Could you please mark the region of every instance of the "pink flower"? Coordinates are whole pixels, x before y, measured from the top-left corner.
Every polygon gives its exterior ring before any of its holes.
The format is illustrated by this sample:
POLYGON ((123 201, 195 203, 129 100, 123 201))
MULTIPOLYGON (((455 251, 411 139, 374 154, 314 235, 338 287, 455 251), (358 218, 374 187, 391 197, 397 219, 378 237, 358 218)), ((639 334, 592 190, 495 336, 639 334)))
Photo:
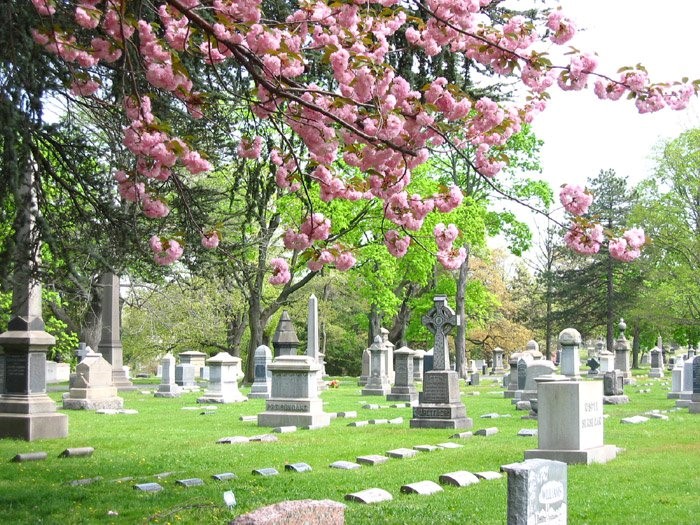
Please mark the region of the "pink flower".
POLYGON ((579 216, 586 213, 593 199, 592 195, 586 191, 583 187, 577 184, 569 184, 562 186, 560 193, 560 200, 566 211, 574 215, 579 216))
POLYGON ((163 241, 164 240, 154 235, 149 239, 149 245, 154 254, 154 261, 158 264, 163 266, 171 264, 180 258, 184 251, 182 247, 176 240, 172 239, 163 241))
POLYGON ((466 250, 463 246, 458 249, 440 250, 437 254, 437 259, 444 268, 448 270, 454 270, 459 269, 466 259, 466 250))
POLYGON ((609 252, 612 257, 623 262, 630 262, 639 257, 641 253, 639 249, 634 248, 630 246, 625 238, 617 238, 615 239, 611 239, 609 243, 609 252))
POLYGON ((147 195, 143 199, 142 205, 144 215, 149 218, 163 218, 167 216, 170 211, 169 207, 161 201, 157 199, 153 199, 147 195))
POLYGON ((453 223, 446 227, 443 223, 438 223, 435 227, 433 232, 435 237, 438 248, 441 251, 447 251, 452 249, 452 244, 459 234, 459 230, 453 223))
POLYGON ((646 240, 645 235, 643 229, 634 227, 624 232, 623 237, 627 242, 630 247, 634 249, 639 249, 645 244, 646 240))
POLYGON ((214 169, 210 162, 202 158, 200 154, 196 151, 190 151, 182 158, 182 162, 191 174, 196 174, 214 169))
POLYGON ((314 213, 306 219, 306 220, 301 226, 301 232, 306 235, 312 240, 325 240, 330 234, 331 223, 329 219, 325 218, 323 214, 319 213, 314 213))
POLYGON ((396 230, 390 230, 385 233, 385 244, 388 250, 394 257, 401 258, 406 254, 411 241, 410 237, 401 237, 396 230))
POLYGON ((88 97, 92 95, 99 89, 100 85, 99 83, 91 79, 85 80, 77 80, 72 83, 70 87, 70 92, 76 96, 88 97))
POLYGON ((262 137, 256 136, 252 142, 247 138, 243 138, 239 144, 237 150, 238 155, 243 158, 252 159, 258 159, 260 156, 262 145, 262 137))
POLYGON ((564 237, 565 242, 570 249, 580 254, 588 255, 597 253, 604 239, 603 229, 600 224, 589 225, 585 227, 573 222, 564 237))
POLYGON ((352 253, 346 251, 337 256, 335 260, 335 266, 337 270, 342 271, 346 271, 353 267, 356 263, 356 260, 352 253))
POLYGON ((285 233, 283 237, 283 242, 286 249, 293 250, 301 251, 306 249, 311 246, 311 239, 304 233, 297 233, 290 229, 288 229, 285 233))
POLYGON ((547 27, 553 31, 553 33, 550 37, 551 41, 560 45, 565 43, 573 37, 576 31, 576 28, 573 22, 569 19, 564 17, 560 11, 552 11, 549 15, 547 23, 547 27))
POLYGON ((214 231, 209 233, 203 234, 201 238, 201 244, 204 248, 211 249, 217 248, 220 242, 220 238, 218 232, 214 231))
POLYGON ((56 10, 53 0, 32 0, 32 3, 38 14, 42 16, 49 16, 55 14, 56 10))
POLYGON ((284 259, 280 258, 272 258, 269 263, 272 269, 272 275, 269 279, 270 284, 277 285, 281 285, 285 284, 290 281, 291 277, 288 264, 284 259))

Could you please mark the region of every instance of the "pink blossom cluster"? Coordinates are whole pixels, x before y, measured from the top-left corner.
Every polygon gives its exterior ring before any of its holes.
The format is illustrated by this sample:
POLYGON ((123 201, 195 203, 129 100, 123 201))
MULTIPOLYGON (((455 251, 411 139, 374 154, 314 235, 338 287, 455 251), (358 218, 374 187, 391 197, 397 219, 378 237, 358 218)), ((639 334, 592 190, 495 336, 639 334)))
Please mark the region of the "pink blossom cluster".
POLYGON ((312 271, 320 271, 324 266, 333 264, 338 271, 346 271, 355 266, 356 260, 354 256, 351 252, 336 244, 330 248, 326 248, 316 251, 313 255, 307 262, 307 267, 312 271))
POLYGON ((581 224, 573 221, 564 237, 564 241, 568 247, 579 254, 588 255, 598 253, 604 240, 604 234, 602 226, 598 224, 589 223, 585 224, 581 224))
POLYGON ((609 253, 614 258, 624 262, 630 262, 641 256, 641 249, 646 241, 644 231, 639 228, 632 228, 624 233, 621 237, 609 240, 609 253))
POLYGON ((256 136, 252 141, 248 138, 243 138, 239 144, 237 151, 238 155, 243 158, 252 159, 258 159, 260 156, 262 148, 262 137, 256 136))
POLYGON ((153 253, 154 261, 161 266, 169 265, 178 260, 183 255, 183 248, 178 241, 171 239, 167 240, 154 235, 149 239, 149 246, 153 253))
POLYGON ((411 243, 411 238, 408 236, 402 236, 395 230, 388 230, 384 235, 384 243, 391 255, 398 258, 405 256, 411 243))
POLYGON ((600 99, 617 100, 628 92, 635 100, 635 105, 640 113, 656 112, 666 107, 676 110, 682 110, 687 108, 691 98, 697 91, 692 84, 685 82, 670 84, 652 84, 646 71, 642 68, 638 69, 626 70, 621 73, 618 81, 610 80, 599 80, 595 82, 594 92, 600 99))
POLYGON ((209 249, 213 249, 217 248, 220 242, 220 234, 216 231, 212 231, 203 234, 201 238, 201 245, 205 248, 209 249))
POLYGON ((286 261, 282 258, 272 258, 269 263, 272 270, 272 274, 269 279, 269 282, 274 285, 281 285, 285 284, 290 281, 291 275, 289 267, 286 261))
POLYGON ((578 184, 569 184, 562 186, 559 197, 561 203, 564 207, 565 210, 573 215, 579 216, 586 213, 593 200, 593 196, 580 185, 578 184))
POLYGON ((450 270, 458 269, 462 265, 466 259, 466 251, 464 247, 454 248, 453 244, 459 233, 458 229, 453 223, 446 226, 442 223, 438 223, 435 227, 433 231, 438 249, 437 255, 437 259, 444 268, 450 270))
POLYGON ((283 242, 286 249, 293 250, 302 251, 310 247, 314 241, 322 241, 327 239, 330 235, 331 223, 322 213, 313 213, 302 223, 299 232, 289 229, 284 233, 283 242))

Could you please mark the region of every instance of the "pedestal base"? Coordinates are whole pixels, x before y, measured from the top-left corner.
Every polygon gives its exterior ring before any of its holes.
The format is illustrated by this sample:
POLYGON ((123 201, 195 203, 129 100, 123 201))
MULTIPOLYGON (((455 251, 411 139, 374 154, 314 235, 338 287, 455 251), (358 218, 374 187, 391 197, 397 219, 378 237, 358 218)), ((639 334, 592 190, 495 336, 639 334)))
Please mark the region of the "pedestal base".
POLYGON ((49 439, 64 438, 68 436, 68 417, 64 414, 56 413, 34 414, 16 414, 0 413, 0 438, 13 438, 28 441, 34 441, 40 439, 49 439))
POLYGON ((667 395, 667 399, 679 399, 680 397, 680 392, 669 392, 667 395))
POLYGON ((603 404, 613 405, 626 404, 630 401, 628 396, 624 395, 612 395, 608 396, 603 396, 603 404))
POLYGON ((326 413, 315 413, 317 414, 308 413, 268 412, 258 413, 258 426, 265 427, 276 427, 289 426, 304 427, 313 425, 315 427, 324 427, 330 425, 330 415, 326 413))
POLYGON ((361 390, 361 395, 366 396, 387 396, 391 389, 390 385, 372 386, 369 384, 361 390))
POLYGON ((154 393, 154 397, 165 398, 173 398, 180 397, 182 393, 182 389, 178 385, 174 384, 162 384, 158 386, 158 391, 154 393))
POLYGON ((410 421, 410 428, 427 428, 450 429, 470 429, 473 425, 472 419, 466 417, 466 407, 461 403, 454 403, 450 404, 421 404, 413 408, 413 417, 410 421))
POLYGON ((240 392, 224 394, 220 393, 209 393, 209 392, 197 399, 197 403, 205 404, 212 403, 227 404, 244 402, 248 400, 248 398, 240 393, 240 392))
POLYGON ((546 450, 540 449, 526 450, 524 454, 525 459, 532 459, 537 458, 560 461, 569 464, 580 464, 605 463, 615 458, 618 451, 617 447, 613 445, 604 445, 584 450, 546 450))
POLYGON ((248 393, 248 398, 261 399, 269 399, 271 394, 270 393, 271 390, 270 385, 264 384, 259 384, 257 385, 254 383, 251 388, 249 395, 248 393))
POLYGON ((118 410, 123 408, 123 399, 119 397, 115 397, 97 400, 85 399, 76 399, 67 397, 63 399, 63 408, 70 410, 96 410, 111 409, 118 410))
POLYGON ((691 401, 688 406, 689 413, 694 414, 700 414, 700 402, 697 402, 691 401))
POLYGON ((649 377, 652 378, 660 378, 664 377, 664 374, 662 369, 651 369, 649 373, 649 377))

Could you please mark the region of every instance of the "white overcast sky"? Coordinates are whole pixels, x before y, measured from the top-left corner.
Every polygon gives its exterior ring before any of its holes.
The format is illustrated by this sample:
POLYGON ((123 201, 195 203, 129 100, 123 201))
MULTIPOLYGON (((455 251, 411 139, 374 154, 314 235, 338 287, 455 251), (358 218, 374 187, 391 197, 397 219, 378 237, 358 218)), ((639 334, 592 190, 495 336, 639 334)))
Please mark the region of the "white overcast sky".
MULTIPOLYGON (((687 128, 700 127, 700 103, 695 99, 690 109, 682 112, 667 110, 653 114, 639 115, 632 101, 599 101, 591 91, 579 93, 565 93, 552 88, 552 98, 546 111, 535 119, 534 131, 545 143, 542 153, 543 177, 550 182, 555 190, 564 182, 582 182, 604 169, 614 168, 619 175, 629 176, 631 182, 636 182, 648 175, 653 166, 650 158, 654 145, 660 141, 674 138, 687 128)), ((575 20, 580 31, 571 43, 579 49, 598 53, 600 71, 616 76, 619 67, 641 63, 648 69, 651 81, 668 81, 700 78, 700 40, 696 23, 700 18, 700 0, 560 0, 559 5, 575 20)), ((556 5, 556 0, 548 0, 547 4, 556 5)))

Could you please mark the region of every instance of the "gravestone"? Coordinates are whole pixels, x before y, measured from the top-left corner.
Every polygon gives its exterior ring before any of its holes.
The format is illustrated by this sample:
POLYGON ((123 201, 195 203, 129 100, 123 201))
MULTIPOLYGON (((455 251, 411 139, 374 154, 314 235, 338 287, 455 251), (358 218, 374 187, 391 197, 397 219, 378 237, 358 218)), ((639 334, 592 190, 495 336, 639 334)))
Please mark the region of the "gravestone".
POLYGON ((587 374, 588 378, 596 378, 600 376, 600 363, 599 359, 595 356, 588 358, 586 363, 589 368, 587 374))
POLYGON ((299 500, 285 501, 263 507, 249 513, 239 516, 229 523, 232 525, 325 525, 343 525, 345 521, 345 505, 331 500, 299 500))
POLYGON ((683 363, 683 385, 682 390, 679 395, 676 402, 676 407, 681 408, 687 408, 691 400, 693 393, 693 361, 694 357, 688 357, 687 353, 683 363))
POLYGON ((603 386, 601 381, 548 381, 546 376, 537 380, 538 400, 538 449, 525 451, 525 459, 539 458, 562 461, 568 464, 585 463, 604 463, 615 458, 618 450, 614 445, 604 445, 603 410, 603 386))
POLYGON ((626 328, 626 324, 623 319, 620 319, 619 328, 620 334, 614 344, 615 358, 615 369, 621 371, 623 375, 625 384, 630 384, 634 382, 632 378, 630 360, 630 347, 624 333, 626 328))
POLYGON ((668 399, 679 399, 683 389, 684 360, 682 356, 678 356, 675 360, 671 374, 671 389, 667 396, 668 399))
POLYGON ((433 369, 424 373, 423 390, 419 396, 419 405, 413 408, 413 417, 410 421, 410 428, 472 428, 473 422, 467 415, 466 408, 460 399, 459 378, 457 372, 450 370, 447 336, 451 329, 460 324, 460 319, 448 305, 446 296, 435 296, 434 301, 434 307, 422 318, 422 322, 434 336, 434 344, 433 369))
POLYGON ((505 372, 503 359, 505 351, 501 347, 497 347, 492 350, 492 357, 493 361, 492 368, 492 374, 501 374, 505 372))
MULTIPOLYGON (((600 373, 603 374, 610 371, 615 370, 615 354, 614 354, 603 347, 603 349, 599 352, 598 357, 600 364, 600 373)), ((600 344, 605 345, 602 341, 600 344)))
POLYGON ((86 355, 83 360, 76 367, 76 372, 68 393, 63 395, 63 408, 74 410, 95 410, 110 409, 117 410, 123 408, 123 399, 118 396, 118 391, 113 382, 113 366, 99 353, 92 353, 86 355))
POLYGON ((174 398, 179 397, 182 393, 181 387, 175 383, 175 358, 171 353, 167 353, 161 360, 161 381, 156 392, 154 393, 154 397, 174 398))
POLYGON ((556 373, 556 367, 552 361, 546 360, 534 360, 532 361, 525 361, 527 364, 525 372, 525 382, 520 399, 524 401, 529 401, 537 398, 537 386, 536 379, 546 376, 555 376, 561 381, 567 378, 564 376, 557 376, 556 373))
POLYGON ((407 347, 402 347, 394 352, 395 364, 395 382, 387 396, 387 401, 404 401, 413 404, 417 401, 418 395, 414 383, 413 365, 414 361, 413 359, 414 355, 413 351, 407 347))
POLYGON ((501 470, 506 472, 508 477, 507 525, 565 525, 567 521, 568 510, 567 505, 567 464, 559 461, 552 461, 544 459, 531 459, 520 463, 516 463, 502 466, 501 470))
POLYGON ((243 402, 249 399, 239 391, 238 384, 238 370, 240 370, 240 358, 233 356, 227 352, 220 352, 206 361, 209 368, 210 377, 207 390, 202 397, 197 399, 197 403, 220 403, 225 404, 243 402))
POLYGON ((625 404, 629 402, 628 396, 624 395, 624 377, 621 372, 617 370, 612 370, 614 371, 606 372, 603 376, 603 381, 604 395, 603 399, 605 404, 625 404))
POLYGON ((300 427, 312 426, 317 427, 330 425, 330 415, 323 411, 323 403, 318 394, 317 374, 320 368, 317 362, 305 355, 296 355, 299 342, 288 314, 284 310, 273 339, 273 345, 278 355, 268 367, 271 374, 271 395, 266 401, 266 410, 258 415, 258 425, 265 427, 295 426, 300 427))
POLYGON ((206 365, 207 355, 206 353, 193 350, 189 350, 184 352, 180 352, 178 355, 179 362, 182 364, 191 364, 194 368, 195 378, 204 378, 206 365))
POLYGON ((368 348, 363 351, 362 356, 362 364, 361 375, 358 381, 358 386, 366 386, 370 376, 371 352, 368 348))
POLYGON ((424 360, 425 350, 414 350, 413 363, 413 367, 414 381, 423 382, 424 364, 424 360))
POLYGON ((80 342, 77 349, 76 349, 74 353, 77 359, 78 363, 82 361, 82 360, 88 352, 92 352, 92 349, 84 342, 80 342))
POLYGON ((386 374, 391 385, 394 381, 395 377, 394 366, 394 352, 395 346, 389 339, 389 332, 390 331, 383 327, 380 329, 381 335, 382 345, 385 350, 384 356, 385 362, 385 366, 386 374))
POLYGON ((695 356, 692 360, 692 372, 693 376, 692 391, 692 396, 688 407, 691 414, 696 414, 700 413, 700 356, 695 356))
POLYGON ((526 348, 524 353, 529 354, 533 360, 538 360, 544 357, 540 349, 539 344, 536 340, 531 340, 526 343, 526 348))
POLYGON ((480 382, 480 376, 479 372, 475 372, 470 374, 470 385, 473 386, 479 386, 480 382))
POLYGON ((21 176, 15 204, 17 225, 14 242, 14 265, 11 314, 6 331, 0 334, 0 346, 3 356, 2 376, 0 380, 0 438, 8 437, 29 441, 67 437, 68 433, 68 416, 56 412, 56 403, 46 394, 45 363, 48 349, 55 344, 55 338, 46 332, 42 316, 41 283, 37 280, 39 261, 39 240, 35 217, 38 213, 37 199, 34 190, 34 171, 28 168, 21 176))
POLYGON ((560 358, 559 362, 561 374, 572 380, 576 381, 581 379, 580 372, 580 350, 581 338, 580 334, 576 329, 568 328, 559 333, 559 343, 561 346, 560 358))
POLYGON ((296 356, 299 345, 299 341, 292 322, 287 311, 286 310, 282 312, 279 323, 273 336, 273 341, 274 357, 276 358, 280 356, 296 356))
POLYGON ((664 372, 663 370, 664 366, 663 362, 662 351, 660 348, 656 347, 650 351, 651 359, 651 368, 649 374, 649 378, 660 378, 664 376, 664 372))
POLYGON ((317 373, 317 387, 319 392, 325 390, 326 386, 323 377, 323 360, 319 345, 318 302, 316 296, 312 294, 309 299, 308 304, 307 329, 307 344, 306 355, 315 361, 319 365, 319 369, 317 373))
POLYGON ((129 391, 137 389, 128 378, 123 365, 123 350, 121 340, 120 279, 116 274, 109 272, 100 276, 100 284, 102 292, 102 325, 101 338, 96 352, 100 354, 112 365, 112 383, 118 390, 129 391))
POLYGON ((510 371, 508 375, 508 383, 504 392, 504 398, 508 398, 512 399, 516 397, 516 392, 519 390, 518 385, 518 361, 526 355, 528 359, 532 359, 531 353, 526 354, 522 352, 514 352, 509 357, 509 361, 510 371))
POLYGON ((383 344, 380 336, 376 336, 373 344, 369 347, 370 355, 370 375, 366 385, 360 393, 364 396, 385 396, 390 392, 391 386, 386 371, 386 355, 387 349, 383 344))
POLYGON ((358 492, 347 494, 345 497, 346 500, 366 504, 378 503, 385 501, 391 501, 393 498, 389 492, 383 489, 377 488, 370 488, 358 492))
POLYGON ((272 352, 269 347, 262 345, 256 349, 254 356, 254 380, 248 398, 258 398, 267 399, 270 397, 271 385, 271 373, 268 368, 272 360, 272 352))
POLYGON ((196 373, 195 366, 189 363, 180 363, 175 366, 175 381, 177 385, 181 387, 183 391, 196 391, 200 389, 195 380, 196 373))

